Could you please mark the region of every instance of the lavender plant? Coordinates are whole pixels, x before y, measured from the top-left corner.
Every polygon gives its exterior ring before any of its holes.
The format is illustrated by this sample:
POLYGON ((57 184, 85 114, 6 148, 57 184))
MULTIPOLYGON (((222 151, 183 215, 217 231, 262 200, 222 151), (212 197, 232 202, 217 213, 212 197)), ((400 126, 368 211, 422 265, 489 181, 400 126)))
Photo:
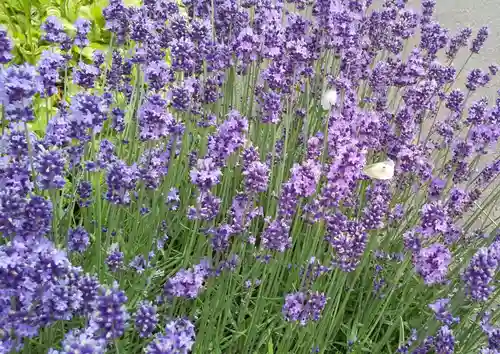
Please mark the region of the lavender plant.
POLYGON ((434 0, 422 0, 422 9, 407 9, 404 1, 386 0, 379 9, 367 1, 193 1, 145 0, 140 7, 127 6, 120 0, 111 0, 103 13, 111 39, 108 51, 95 51, 91 57, 73 57, 73 48, 86 49, 91 23, 84 19, 75 21, 76 34, 67 34, 56 16, 42 24, 43 38, 53 46, 42 54, 37 66, 11 64, 13 45, 4 29, 0 29, 0 97, 2 125, 0 172, 0 352, 51 353, 413 353, 496 353, 500 350, 498 317, 500 245, 495 207, 500 195, 496 183, 500 168, 496 147, 500 134, 500 96, 492 103, 476 94, 498 71, 494 64, 486 70, 453 67, 456 54, 479 55, 488 35, 488 28, 451 33, 433 19, 434 0), (456 87, 459 75, 467 76, 465 88, 456 87), (418 34, 421 39, 413 49, 408 40, 418 34))

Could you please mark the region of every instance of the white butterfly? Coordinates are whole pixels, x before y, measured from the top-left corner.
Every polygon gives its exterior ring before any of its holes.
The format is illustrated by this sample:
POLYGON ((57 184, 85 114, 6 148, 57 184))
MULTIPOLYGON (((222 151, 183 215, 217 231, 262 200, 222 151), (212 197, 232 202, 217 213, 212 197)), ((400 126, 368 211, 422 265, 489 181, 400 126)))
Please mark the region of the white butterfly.
POLYGON ((393 179, 395 167, 395 163, 390 158, 386 161, 380 162, 369 165, 364 168, 363 172, 368 176, 374 179, 385 180, 393 179))
POLYGON ((337 100, 337 94, 336 90, 332 90, 330 89, 325 92, 322 97, 321 102, 322 108, 325 110, 330 110, 332 106, 336 104, 337 100))

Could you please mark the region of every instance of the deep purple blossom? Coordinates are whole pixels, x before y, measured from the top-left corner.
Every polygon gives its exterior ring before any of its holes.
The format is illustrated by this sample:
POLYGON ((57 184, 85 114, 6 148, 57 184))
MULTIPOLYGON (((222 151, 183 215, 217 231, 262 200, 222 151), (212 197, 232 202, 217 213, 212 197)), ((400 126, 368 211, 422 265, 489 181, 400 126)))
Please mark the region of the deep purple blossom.
POLYGON ((243 146, 243 145, 246 140, 246 135, 248 131, 248 122, 246 118, 242 116, 236 111, 232 110, 228 115, 228 118, 217 128, 217 132, 213 135, 209 136, 208 147, 208 155, 218 162, 222 162, 234 152, 243 146))
POLYGON ((138 178, 138 173, 136 165, 128 166, 125 162, 118 160, 114 162, 107 168, 106 181, 108 188, 105 197, 107 200, 113 204, 122 205, 127 205, 131 202, 130 193, 136 186, 138 178))
POLYGON ((158 317, 156 313, 156 306, 152 305, 150 301, 141 301, 138 305, 137 310, 135 314, 135 327, 139 334, 141 338, 146 338, 151 336, 156 327, 158 323, 158 317))
POLYGON ((10 39, 6 30, 3 26, 0 26, 0 64, 5 64, 9 62, 12 58, 13 57, 11 53, 13 46, 12 42, 10 39))
POLYGON ((459 318, 453 317, 450 311, 450 299, 446 298, 442 298, 437 300, 433 303, 429 305, 435 315, 436 319, 446 325, 451 325, 459 322, 459 318))
POLYGON ((158 334, 151 343, 149 343, 145 350, 145 354, 167 354, 171 353, 188 354, 191 350, 194 344, 196 334, 194 325, 187 319, 175 319, 167 323, 165 330, 165 334, 158 334))
POLYGON ((427 236, 432 236, 438 234, 443 233, 447 231, 449 226, 450 220, 446 210, 440 201, 425 204, 422 208, 421 213, 421 221, 422 233, 427 236))
POLYGON ((68 37, 64 30, 63 26, 58 18, 54 16, 49 16, 41 26, 41 28, 44 33, 42 39, 48 42, 52 43, 61 44, 65 43, 68 39, 68 37))
POLYGON ((212 220, 216 217, 219 212, 222 200, 208 191, 202 191, 199 195, 196 202, 197 202, 195 207, 193 206, 189 208, 188 213, 188 218, 195 220, 205 220, 207 221, 212 220))
POLYGON ((88 232, 81 226, 74 229, 70 229, 68 232, 68 249, 71 251, 82 253, 87 249, 90 244, 90 240, 88 232))
POLYGON ((293 322, 298 321, 301 325, 305 325, 311 321, 317 321, 321 318, 321 313, 325 306, 327 301, 326 296, 322 293, 309 291, 307 292, 300 292, 289 294, 286 296, 282 311, 285 320, 293 322))
POLYGON ((115 272, 123 267, 124 261, 124 253, 120 251, 119 246, 119 245, 115 243, 116 244, 112 244, 108 251, 107 257, 105 261, 108 267, 111 272, 115 272))
POLYGON ((469 39, 473 31, 469 28, 465 28, 461 30, 455 35, 456 36, 451 37, 450 41, 449 46, 446 52, 448 59, 454 59, 460 49, 467 46, 468 42, 469 39))
POLYGON ((488 27, 481 27, 477 34, 476 38, 473 40, 472 45, 470 49, 472 53, 479 53, 479 52, 484 44, 484 43, 488 37, 489 33, 488 27))
POLYGON ((242 173, 244 177, 245 190, 249 192, 257 193, 266 191, 268 186, 269 172, 269 167, 265 164, 259 161, 259 156, 257 150, 253 147, 248 147, 242 152, 243 166, 243 171, 242 173))
POLYGON ((35 168, 38 173, 38 182, 41 189, 61 189, 65 186, 64 171, 66 161, 61 151, 57 150, 52 151, 43 151, 36 156, 35 163, 35 168))
POLYGON ((79 268, 73 268, 65 253, 55 248, 51 242, 41 237, 38 241, 28 242, 14 240, 5 244, 0 247, 0 285, 2 292, 8 296, 9 302, 13 301, 18 305, 2 315, 2 327, 8 331, 15 338, 21 339, 38 335, 39 330, 59 320, 69 320, 82 308, 82 293, 78 287, 79 268))
POLYGON ((348 272, 355 270, 365 250, 367 242, 367 236, 366 231, 362 223, 356 221, 348 220, 341 214, 336 214, 336 215, 328 219, 326 240, 328 241, 335 252, 334 259, 332 263, 343 271, 348 272))
POLYGON ((123 335, 126 327, 129 316, 125 306, 127 299, 127 297, 123 291, 119 289, 118 284, 115 282, 112 287, 107 287, 101 286, 95 301, 95 310, 92 314, 90 320, 90 326, 95 334, 96 338, 102 338, 108 340, 113 340, 117 339, 123 335))
POLYGON ((166 101, 162 99, 160 95, 152 95, 146 99, 145 103, 141 107, 139 113, 139 135, 142 140, 156 140, 167 136, 168 133, 174 123, 174 118, 168 111, 166 107, 166 101))
POLYGON ((420 249, 420 251, 414 256, 414 263, 416 272, 422 276, 426 285, 431 285, 441 283, 445 281, 449 266, 451 262, 452 258, 451 252, 444 246, 438 243, 436 243, 428 247, 420 249))
POLYGON ((59 72, 62 68, 66 60, 60 54, 56 53, 46 50, 42 54, 40 59, 38 63, 37 70, 40 75, 39 79, 41 83, 41 87, 42 89, 40 93, 42 97, 50 97, 57 93, 57 89, 56 85, 59 80, 59 72))
POLYGON ((64 338, 61 345, 63 350, 59 351, 53 350, 54 349, 49 350, 49 354, 74 354, 78 353, 93 354, 104 354, 106 350, 106 340, 99 338, 95 338, 94 334, 90 328, 83 330, 71 330, 65 334, 64 338))
POLYGON ((465 292, 473 301, 486 301, 495 288, 493 284, 498 265, 500 252, 500 244, 496 242, 487 248, 485 247, 480 248, 472 258, 469 263, 462 276, 465 286, 465 292))
POLYGON ((5 70, 0 71, 0 102, 4 107, 4 116, 7 121, 18 122, 18 121, 27 122, 34 120, 34 113, 31 107, 33 96, 40 90, 40 86, 36 77, 36 73, 35 68, 27 64, 19 66, 12 65, 5 70))
POLYGON ((300 165, 296 164, 292 167, 291 172, 292 175, 290 179, 290 183, 292 184, 294 189, 298 196, 306 198, 314 194, 321 175, 321 164, 314 160, 310 159, 305 161, 300 165))
POLYGON ((434 344, 435 348, 436 354, 453 354, 455 346, 455 339, 453 334, 450 328, 446 325, 443 325, 438 331, 435 336, 434 344))
POLYGON ((145 78, 148 84, 152 89, 157 91, 161 90, 168 84, 174 82, 174 76, 172 71, 164 60, 159 61, 155 61, 148 64, 145 69, 145 78))
POLYGON ((190 173, 191 181, 195 185, 202 190, 208 190, 219 183, 222 176, 221 170, 215 164, 212 158, 208 158, 204 159, 198 159, 197 166, 192 169, 190 173))
POLYGON ((374 229, 379 229, 384 227, 384 220, 387 215, 390 201, 390 196, 389 191, 388 184, 384 183, 378 183, 370 188, 367 193, 367 197, 368 203, 367 207, 363 210, 363 222, 364 226, 367 230, 374 229))
POLYGON ((180 269, 173 277, 169 278, 165 284, 164 291, 166 296, 173 297, 184 297, 190 299, 194 299, 202 292, 204 283, 209 274, 208 264, 202 262, 189 269, 180 269))
POLYGON ((283 252, 292 246, 292 239, 290 235, 290 225, 284 220, 277 219, 271 222, 264 230, 261 236, 261 245, 263 249, 269 250, 283 252))
POLYGON ((82 308, 81 310, 84 315, 87 316, 91 315, 95 308, 95 300, 97 297, 100 286, 98 278, 94 275, 87 274, 81 276, 78 281, 78 288, 82 295, 82 308))
POLYGON ((112 110, 112 128, 118 132, 123 132, 125 128, 125 111, 117 107, 112 110))
POLYGON ((78 67, 74 72, 73 77, 73 81, 78 85, 85 88, 93 88, 96 80, 100 73, 99 69, 92 65, 85 64, 84 62, 79 62, 78 67))
POLYGON ((263 93, 262 100, 262 108, 261 119, 263 123, 269 123, 276 124, 280 122, 282 109, 281 102, 281 96, 279 93, 272 91, 263 93))
POLYGON ((119 44, 124 42, 128 34, 129 28, 129 20, 130 10, 123 4, 122 0, 111 0, 108 6, 103 9, 103 15, 106 21, 106 28, 112 32, 116 35, 116 39, 119 44))
POLYGON ((89 44, 88 35, 90 31, 91 27, 91 23, 88 19, 78 18, 75 23, 76 33, 74 41, 74 43, 77 47, 82 48, 86 47, 89 44))
POLYGON ((474 91, 478 88, 481 87, 485 86, 490 80, 490 76, 485 72, 480 69, 474 69, 468 74, 467 79, 466 86, 469 90, 474 91))
POLYGON ((99 132, 102 128, 102 126, 107 117, 109 107, 104 98, 100 96, 87 94, 80 92, 73 96, 71 100, 70 113, 69 117, 72 133, 72 137, 86 142, 89 138, 88 133, 89 128, 93 132, 99 132))

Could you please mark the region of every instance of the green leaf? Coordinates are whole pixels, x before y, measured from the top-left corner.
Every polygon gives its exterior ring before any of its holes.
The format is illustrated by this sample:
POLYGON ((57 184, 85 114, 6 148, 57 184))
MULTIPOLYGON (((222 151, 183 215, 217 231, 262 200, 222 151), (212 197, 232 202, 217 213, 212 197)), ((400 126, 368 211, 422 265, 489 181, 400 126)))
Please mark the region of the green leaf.
POLYGON ((272 340, 272 337, 270 337, 268 342, 267 351, 268 354, 274 354, 274 348, 272 340))

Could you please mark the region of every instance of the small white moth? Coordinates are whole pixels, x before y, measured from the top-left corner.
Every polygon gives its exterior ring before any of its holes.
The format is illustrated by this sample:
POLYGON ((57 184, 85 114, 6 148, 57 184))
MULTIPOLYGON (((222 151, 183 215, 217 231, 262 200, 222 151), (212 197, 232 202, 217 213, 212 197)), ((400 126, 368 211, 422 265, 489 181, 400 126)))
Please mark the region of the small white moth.
POLYGON ((386 161, 380 162, 369 165, 364 168, 363 172, 368 176, 373 179, 386 180, 392 179, 394 175, 395 165, 394 161, 390 159, 386 161))
POLYGON ((332 89, 330 89, 325 92, 322 97, 321 102, 322 108, 325 110, 330 110, 332 106, 336 105, 337 99, 337 94, 336 90, 332 89))

